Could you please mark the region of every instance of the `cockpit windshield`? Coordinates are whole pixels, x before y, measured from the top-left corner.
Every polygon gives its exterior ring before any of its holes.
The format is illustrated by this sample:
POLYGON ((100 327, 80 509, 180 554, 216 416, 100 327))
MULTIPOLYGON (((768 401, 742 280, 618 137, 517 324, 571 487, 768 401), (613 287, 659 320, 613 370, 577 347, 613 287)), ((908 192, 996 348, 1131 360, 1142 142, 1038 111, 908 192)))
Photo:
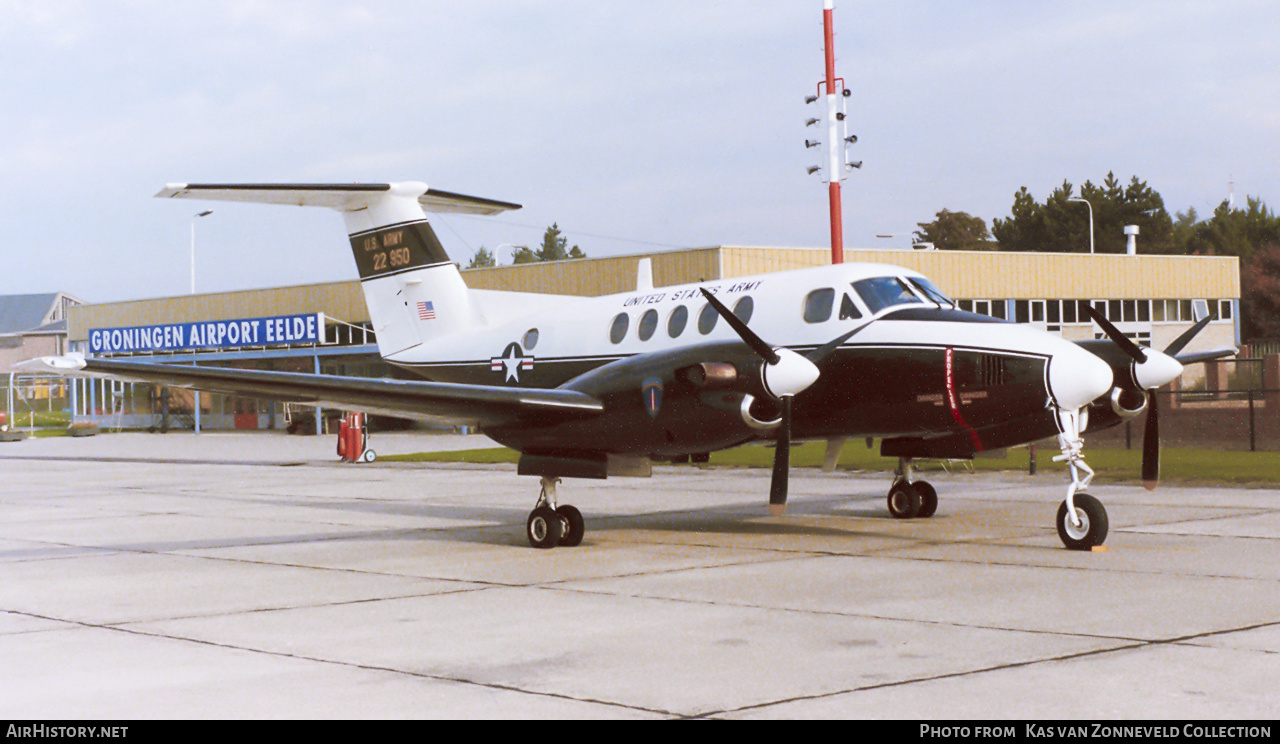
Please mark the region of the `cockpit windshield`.
POLYGON ((929 299, 936 303, 941 307, 955 309, 956 303, 945 295, 934 285, 929 280, 918 277, 911 277, 908 280, 929 299))
POLYGON ((912 304, 923 304, 923 302, 901 278, 889 276, 869 278, 854 282, 852 286, 873 314, 885 308, 897 305, 912 304))

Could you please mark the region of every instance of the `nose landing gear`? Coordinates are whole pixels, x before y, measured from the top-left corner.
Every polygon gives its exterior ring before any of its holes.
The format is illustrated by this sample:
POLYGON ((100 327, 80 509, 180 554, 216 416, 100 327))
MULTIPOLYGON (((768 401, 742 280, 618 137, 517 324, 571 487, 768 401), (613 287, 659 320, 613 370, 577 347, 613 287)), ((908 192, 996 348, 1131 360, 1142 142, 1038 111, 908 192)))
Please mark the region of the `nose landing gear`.
POLYGON ((1089 550, 1104 543, 1108 533, 1109 522, 1105 508, 1099 500, 1085 492, 1095 473, 1084 461, 1081 431, 1084 427, 1081 410, 1068 411, 1060 409, 1057 413, 1061 431, 1059 438, 1062 454, 1052 458, 1056 461, 1065 461, 1070 472, 1071 482, 1068 487, 1066 498, 1059 507, 1056 520, 1058 534, 1066 547, 1073 550, 1089 550))

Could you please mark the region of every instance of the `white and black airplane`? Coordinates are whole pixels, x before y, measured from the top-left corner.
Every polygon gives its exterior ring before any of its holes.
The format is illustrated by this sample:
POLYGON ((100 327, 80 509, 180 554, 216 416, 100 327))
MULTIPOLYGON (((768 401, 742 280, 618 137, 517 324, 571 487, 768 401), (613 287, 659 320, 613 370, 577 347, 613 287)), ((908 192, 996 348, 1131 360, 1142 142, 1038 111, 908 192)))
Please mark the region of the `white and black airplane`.
POLYGON ((971 458, 977 453, 1057 436, 1071 478, 1056 520, 1062 543, 1075 550, 1102 544, 1109 530, 1106 509, 1086 491, 1093 474, 1082 457, 1082 432, 1116 425, 1150 407, 1144 446, 1143 479, 1155 485, 1159 447, 1153 390, 1180 375, 1183 364, 1229 354, 1234 350, 1179 355, 1207 318, 1162 351, 1137 347, 1096 312, 1093 317, 1110 339, 1075 343, 1031 327, 964 312, 920 273, 890 265, 851 263, 655 289, 641 270, 636 290, 597 298, 469 289, 428 223, 425 211, 493 214, 520 205, 429 189, 421 182, 358 185, 170 184, 156 196, 329 207, 343 213, 381 356, 406 379, 366 379, 91 358, 46 357, 27 363, 30 369, 161 382, 204 390, 468 423, 521 454, 517 472, 541 477, 541 493, 526 523, 529 542, 538 548, 579 545, 586 529, 579 509, 556 503, 559 479, 648 474, 651 459, 704 458, 709 452, 760 440, 776 441, 769 509, 777 516, 786 504, 791 440, 881 438, 882 454, 900 459, 888 496, 888 509, 895 518, 930 517, 937 507, 937 491, 913 472, 914 458, 971 458))

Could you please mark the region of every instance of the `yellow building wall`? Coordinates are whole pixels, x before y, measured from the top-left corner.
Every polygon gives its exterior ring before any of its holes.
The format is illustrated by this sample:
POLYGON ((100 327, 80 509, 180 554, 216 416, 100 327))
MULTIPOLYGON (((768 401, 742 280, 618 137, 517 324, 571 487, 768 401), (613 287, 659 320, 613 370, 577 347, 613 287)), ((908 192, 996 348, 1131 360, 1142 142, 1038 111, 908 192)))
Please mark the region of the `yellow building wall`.
MULTIPOLYGON (((958 299, 1230 299, 1240 297, 1238 260, 1234 257, 1106 255, 944 251, 854 250, 845 251, 846 261, 884 263, 914 269, 930 277, 946 294, 958 299)), ((827 265, 830 251, 823 248, 720 246, 630 256, 593 258, 464 270, 463 278, 472 288, 594 296, 634 290, 638 260, 649 257, 655 287, 827 265)), ((359 281, 344 282, 71 307, 68 312, 69 339, 86 340, 90 328, 131 327, 158 323, 259 317, 316 312, 353 324, 369 320, 359 281)))

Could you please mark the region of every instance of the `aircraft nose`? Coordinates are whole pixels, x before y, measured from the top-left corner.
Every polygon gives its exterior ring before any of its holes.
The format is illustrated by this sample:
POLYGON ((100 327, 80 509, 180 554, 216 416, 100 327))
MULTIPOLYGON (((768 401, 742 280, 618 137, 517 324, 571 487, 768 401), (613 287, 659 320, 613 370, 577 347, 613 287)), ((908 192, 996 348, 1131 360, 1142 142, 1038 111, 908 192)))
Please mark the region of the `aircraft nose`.
POLYGON ((1053 353, 1048 369, 1049 391, 1055 403, 1061 408, 1071 410, 1081 408, 1109 391, 1114 382, 1111 368, 1101 358, 1073 343, 1066 342, 1053 353))

